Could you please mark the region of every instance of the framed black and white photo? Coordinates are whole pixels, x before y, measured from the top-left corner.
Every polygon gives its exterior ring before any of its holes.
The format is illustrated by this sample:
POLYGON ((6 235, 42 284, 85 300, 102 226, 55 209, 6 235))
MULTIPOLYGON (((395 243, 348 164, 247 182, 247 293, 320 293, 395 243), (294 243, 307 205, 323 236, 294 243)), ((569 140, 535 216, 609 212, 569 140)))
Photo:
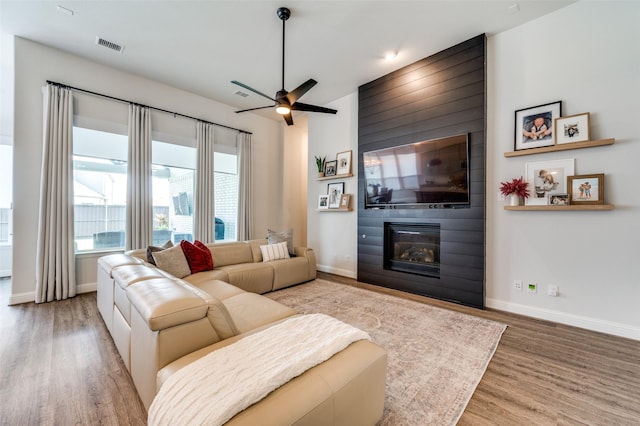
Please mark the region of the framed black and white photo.
POLYGON ((557 101, 552 103, 522 109, 515 111, 515 151, 550 146, 554 145, 554 119, 561 117, 561 101, 557 101))
POLYGON ((328 203, 329 195, 325 194, 321 194, 323 195, 319 195, 317 208, 320 209, 328 209, 328 203))
POLYGON ((337 170, 337 162, 338 161, 335 160, 331 161, 326 161, 325 164, 324 174, 326 177, 331 176, 336 176, 337 170))
POLYGON ((569 192, 567 188, 567 177, 574 174, 574 158, 569 159, 526 163, 525 170, 526 179, 530 186, 531 192, 530 196, 525 199, 525 205, 547 205, 549 202, 549 195, 564 194, 569 192))
POLYGON ((549 205, 556 206, 565 206, 570 205, 570 201, 569 194, 551 194, 553 195, 549 195, 549 205))
POLYGON ((328 208, 340 208, 341 195, 344 193, 344 182, 337 183, 332 183, 328 184, 328 208))
POLYGON ((337 154, 337 175, 347 175, 351 174, 352 154, 352 150, 341 152, 337 154))
POLYGON ((589 124, 590 114, 589 112, 566 117, 556 118, 554 122, 554 131, 556 140, 556 144, 564 144, 588 141, 590 140, 589 131, 589 124))

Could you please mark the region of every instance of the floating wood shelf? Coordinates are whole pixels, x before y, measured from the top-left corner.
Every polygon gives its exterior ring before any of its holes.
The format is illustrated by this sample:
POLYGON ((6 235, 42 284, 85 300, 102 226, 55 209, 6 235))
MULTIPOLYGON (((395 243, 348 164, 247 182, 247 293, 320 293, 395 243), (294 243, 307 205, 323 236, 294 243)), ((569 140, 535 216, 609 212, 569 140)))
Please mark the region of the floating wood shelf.
POLYGON ((594 147, 599 146, 611 145, 615 143, 615 138, 591 141, 577 142, 530 149, 526 149, 517 151, 505 152, 503 157, 513 157, 536 154, 569 150, 594 147))
POLYGON ((600 205, 575 205, 561 206, 541 205, 519 206, 504 206, 504 210, 519 211, 579 211, 592 210, 590 211, 599 210, 614 210, 616 205, 606 204, 600 205))
POLYGON ((318 181, 327 180, 337 179, 344 178, 353 177, 353 174, 351 173, 347 173, 349 174, 344 174, 332 176, 328 176, 322 177, 317 178, 318 181))
POLYGON ((326 209, 316 209, 316 211, 323 212, 346 212, 353 211, 353 209, 351 208, 330 208, 326 209))

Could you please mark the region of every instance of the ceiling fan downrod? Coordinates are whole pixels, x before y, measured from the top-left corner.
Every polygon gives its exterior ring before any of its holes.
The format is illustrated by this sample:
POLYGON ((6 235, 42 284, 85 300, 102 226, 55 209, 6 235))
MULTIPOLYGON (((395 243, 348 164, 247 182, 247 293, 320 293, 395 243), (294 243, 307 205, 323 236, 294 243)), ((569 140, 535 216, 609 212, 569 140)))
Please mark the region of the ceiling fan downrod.
POLYGON ((282 29, 282 85, 281 85, 283 92, 285 85, 285 24, 291 15, 291 10, 285 7, 281 7, 277 9, 277 15, 282 21, 283 28, 282 29))

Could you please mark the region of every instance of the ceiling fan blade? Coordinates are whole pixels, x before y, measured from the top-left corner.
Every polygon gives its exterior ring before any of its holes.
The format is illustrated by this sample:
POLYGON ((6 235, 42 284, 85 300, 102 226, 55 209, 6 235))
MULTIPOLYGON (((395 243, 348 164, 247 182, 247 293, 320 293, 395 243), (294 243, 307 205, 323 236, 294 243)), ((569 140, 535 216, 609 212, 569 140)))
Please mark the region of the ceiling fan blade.
POLYGON ((291 113, 287 113, 289 114, 284 114, 283 117, 287 124, 288 125, 290 126, 294 124, 293 121, 291 113))
POLYGON ((313 87, 318 83, 314 79, 310 79, 305 82, 292 91, 287 94, 286 97, 291 105, 294 103, 313 87))
POLYGON ((253 108, 241 110, 240 111, 236 111, 234 112, 239 113, 256 110, 270 108, 272 108, 277 105, 276 104, 272 105, 260 107, 253 108))
POLYGON ((269 96, 264 94, 257 90, 240 82, 234 80, 230 82, 246 89, 275 102, 277 102, 276 100, 269 96))
POLYGON ((323 107, 297 102, 291 105, 291 110, 304 111, 336 114, 337 110, 323 107))

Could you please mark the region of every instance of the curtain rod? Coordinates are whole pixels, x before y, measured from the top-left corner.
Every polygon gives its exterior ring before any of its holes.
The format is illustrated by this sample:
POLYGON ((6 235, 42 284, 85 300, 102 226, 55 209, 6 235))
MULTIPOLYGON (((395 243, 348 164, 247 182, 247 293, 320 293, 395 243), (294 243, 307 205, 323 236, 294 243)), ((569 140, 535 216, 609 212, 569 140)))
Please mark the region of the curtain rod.
POLYGON ((163 109, 138 103, 115 97, 79 88, 67 85, 67 84, 46 80, 47 83, 60 87, 70 89, 113 100, 136 105, 147 108, 166 113, 171 114, 175 116, 179 116, 190 119, 225 128, 252 135, 251 132, 240 129, 198 118, 176 112, 163 109))

